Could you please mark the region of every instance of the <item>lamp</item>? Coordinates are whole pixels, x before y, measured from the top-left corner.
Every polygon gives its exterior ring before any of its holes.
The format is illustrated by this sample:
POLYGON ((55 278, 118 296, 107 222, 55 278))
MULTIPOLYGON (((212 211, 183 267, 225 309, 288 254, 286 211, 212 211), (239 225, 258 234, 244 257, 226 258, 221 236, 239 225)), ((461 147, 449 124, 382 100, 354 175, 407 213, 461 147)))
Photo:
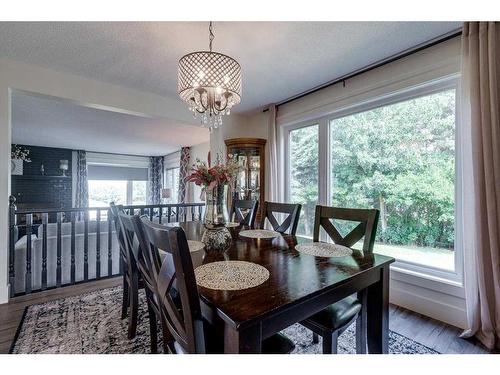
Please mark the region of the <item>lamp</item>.
POLYGON ((69 168, 69 164, 68 160, 60 160, 60 168, 62 171, 62 176, 66 176, 66 172, 69 168))
POLYGON ((209 25, 209 51, 200 51, 191 53, 184 56, 179 60, 178 77, 178 91, 181 99, 187 103, 194 116, 201 113, 201 124, 211 130, 222 125, 222 115, 229 115, 232 107, 240 103, 241 99, 241 67, 237 61, 226 55, 212 51, 212 44, 214 37, 212 29, 212 21, 209 25))

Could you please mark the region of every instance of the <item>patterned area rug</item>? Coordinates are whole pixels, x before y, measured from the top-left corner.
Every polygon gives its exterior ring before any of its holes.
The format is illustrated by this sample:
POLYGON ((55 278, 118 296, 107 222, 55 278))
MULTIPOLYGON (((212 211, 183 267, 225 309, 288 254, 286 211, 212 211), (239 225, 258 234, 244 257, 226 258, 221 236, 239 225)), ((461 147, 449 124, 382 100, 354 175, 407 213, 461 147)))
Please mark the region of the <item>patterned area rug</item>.
MULTIPOLYGON (((104 289, 81 295, 30 306, 26 309, 25 314, 11 349, 12 353, 24 354, 45 353, 88 354, 111 354, 150 353, 149 323, 144 295, 142 299, 136 338, 132 340, 127 339, 127 320, 120 320, 122 291, 121 287, 114 288, 104 289)), ((314 354, 321 353, 321 337, 319 344, 312 344, 312 333, 302 326, 295 324, 282 332, 295 342, 296 346, 294 353, 314 354)), ((437 352, 408 338, 391 331, 390 335, 389 350, 391 354, 438 354, 437 352)), ((353 325, 339 337, 339 353, 344 354, 355 353, 355 333, 353 325)))

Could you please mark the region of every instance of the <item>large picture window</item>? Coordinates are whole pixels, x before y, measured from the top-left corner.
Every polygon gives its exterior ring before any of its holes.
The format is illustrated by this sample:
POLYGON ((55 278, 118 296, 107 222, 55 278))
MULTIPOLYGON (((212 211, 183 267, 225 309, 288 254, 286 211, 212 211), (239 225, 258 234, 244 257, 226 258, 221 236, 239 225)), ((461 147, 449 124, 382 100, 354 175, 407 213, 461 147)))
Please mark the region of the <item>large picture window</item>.
POLYGON ((381 210, 374 251, 407 261, 452 271, 454 270, 454 202, 455 156, 455 90, 451 89, 332 120, 330 124, 331 165, 331 201, 333 206, 361 208, 374 207, 381 210))
MULTIPOLYGON (((286 168, 285 192, 287 201, 303 204, 303 211, 298 231, 298 235, 311 236, 314 220, 314 206, 320 201, 332 206, 354 208, 376 208, 380 210, 380 215, 374 252, 395 257, 400 266, 417 267, 442 275, 459 273, 455 245, 455 141, 456 85, 454 80, 406 91, 350 110, 317 119, 313 122, 285 126, 286 168)), ((335 222, 341 232, 351 229, 348 223, 335 222)))

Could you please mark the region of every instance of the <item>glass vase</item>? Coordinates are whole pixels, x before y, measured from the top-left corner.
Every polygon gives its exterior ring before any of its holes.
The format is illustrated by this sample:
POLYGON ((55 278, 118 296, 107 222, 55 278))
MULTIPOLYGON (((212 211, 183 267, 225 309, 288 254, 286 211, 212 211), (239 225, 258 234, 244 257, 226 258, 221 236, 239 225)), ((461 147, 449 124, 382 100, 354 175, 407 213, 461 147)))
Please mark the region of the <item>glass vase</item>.
POLYGON ((209 190, 207 189, 205 199, 206 203, 204 219, 204 224, 205 230, 202 237, 202 241, 205 245, 205 250, 208 252, 222 252, 226 250, 231 246, 232 240, 231 234, 225 225, 228 220, 227 200, 228 188, 227 184, 224 185, 220 184, 209 190))

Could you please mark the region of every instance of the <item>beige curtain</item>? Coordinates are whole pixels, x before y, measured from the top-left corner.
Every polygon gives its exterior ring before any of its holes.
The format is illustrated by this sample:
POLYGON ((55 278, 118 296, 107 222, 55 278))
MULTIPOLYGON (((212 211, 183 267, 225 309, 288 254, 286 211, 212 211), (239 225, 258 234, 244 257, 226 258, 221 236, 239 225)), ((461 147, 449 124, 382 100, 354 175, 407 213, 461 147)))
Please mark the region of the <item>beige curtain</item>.
POLYGON ((269 161, 268 168, 268 180, 267 200, 276 202, 280 199, 279 176, 280 176, 278 162, 279 164, 278 155, 278 136, 276 120, 276 105, 273 104, 269 106, 268 115, 269 113, 268 122, 268 157, 269 161))
POLYGON ((464 24, 462 39, 463 77, 463 86, 464 98, 463 121, 470 121, 470 128, 474 190, 473 199, 476 219, 472 228, 464 228, 475 233, 474 246, 469 250, 474 253, 465 255, 465 264, 468 322, 469 327, 462 336, 475 336, 488 348, 500 347, 500 102, 500 22, 469 22, 464 24))

